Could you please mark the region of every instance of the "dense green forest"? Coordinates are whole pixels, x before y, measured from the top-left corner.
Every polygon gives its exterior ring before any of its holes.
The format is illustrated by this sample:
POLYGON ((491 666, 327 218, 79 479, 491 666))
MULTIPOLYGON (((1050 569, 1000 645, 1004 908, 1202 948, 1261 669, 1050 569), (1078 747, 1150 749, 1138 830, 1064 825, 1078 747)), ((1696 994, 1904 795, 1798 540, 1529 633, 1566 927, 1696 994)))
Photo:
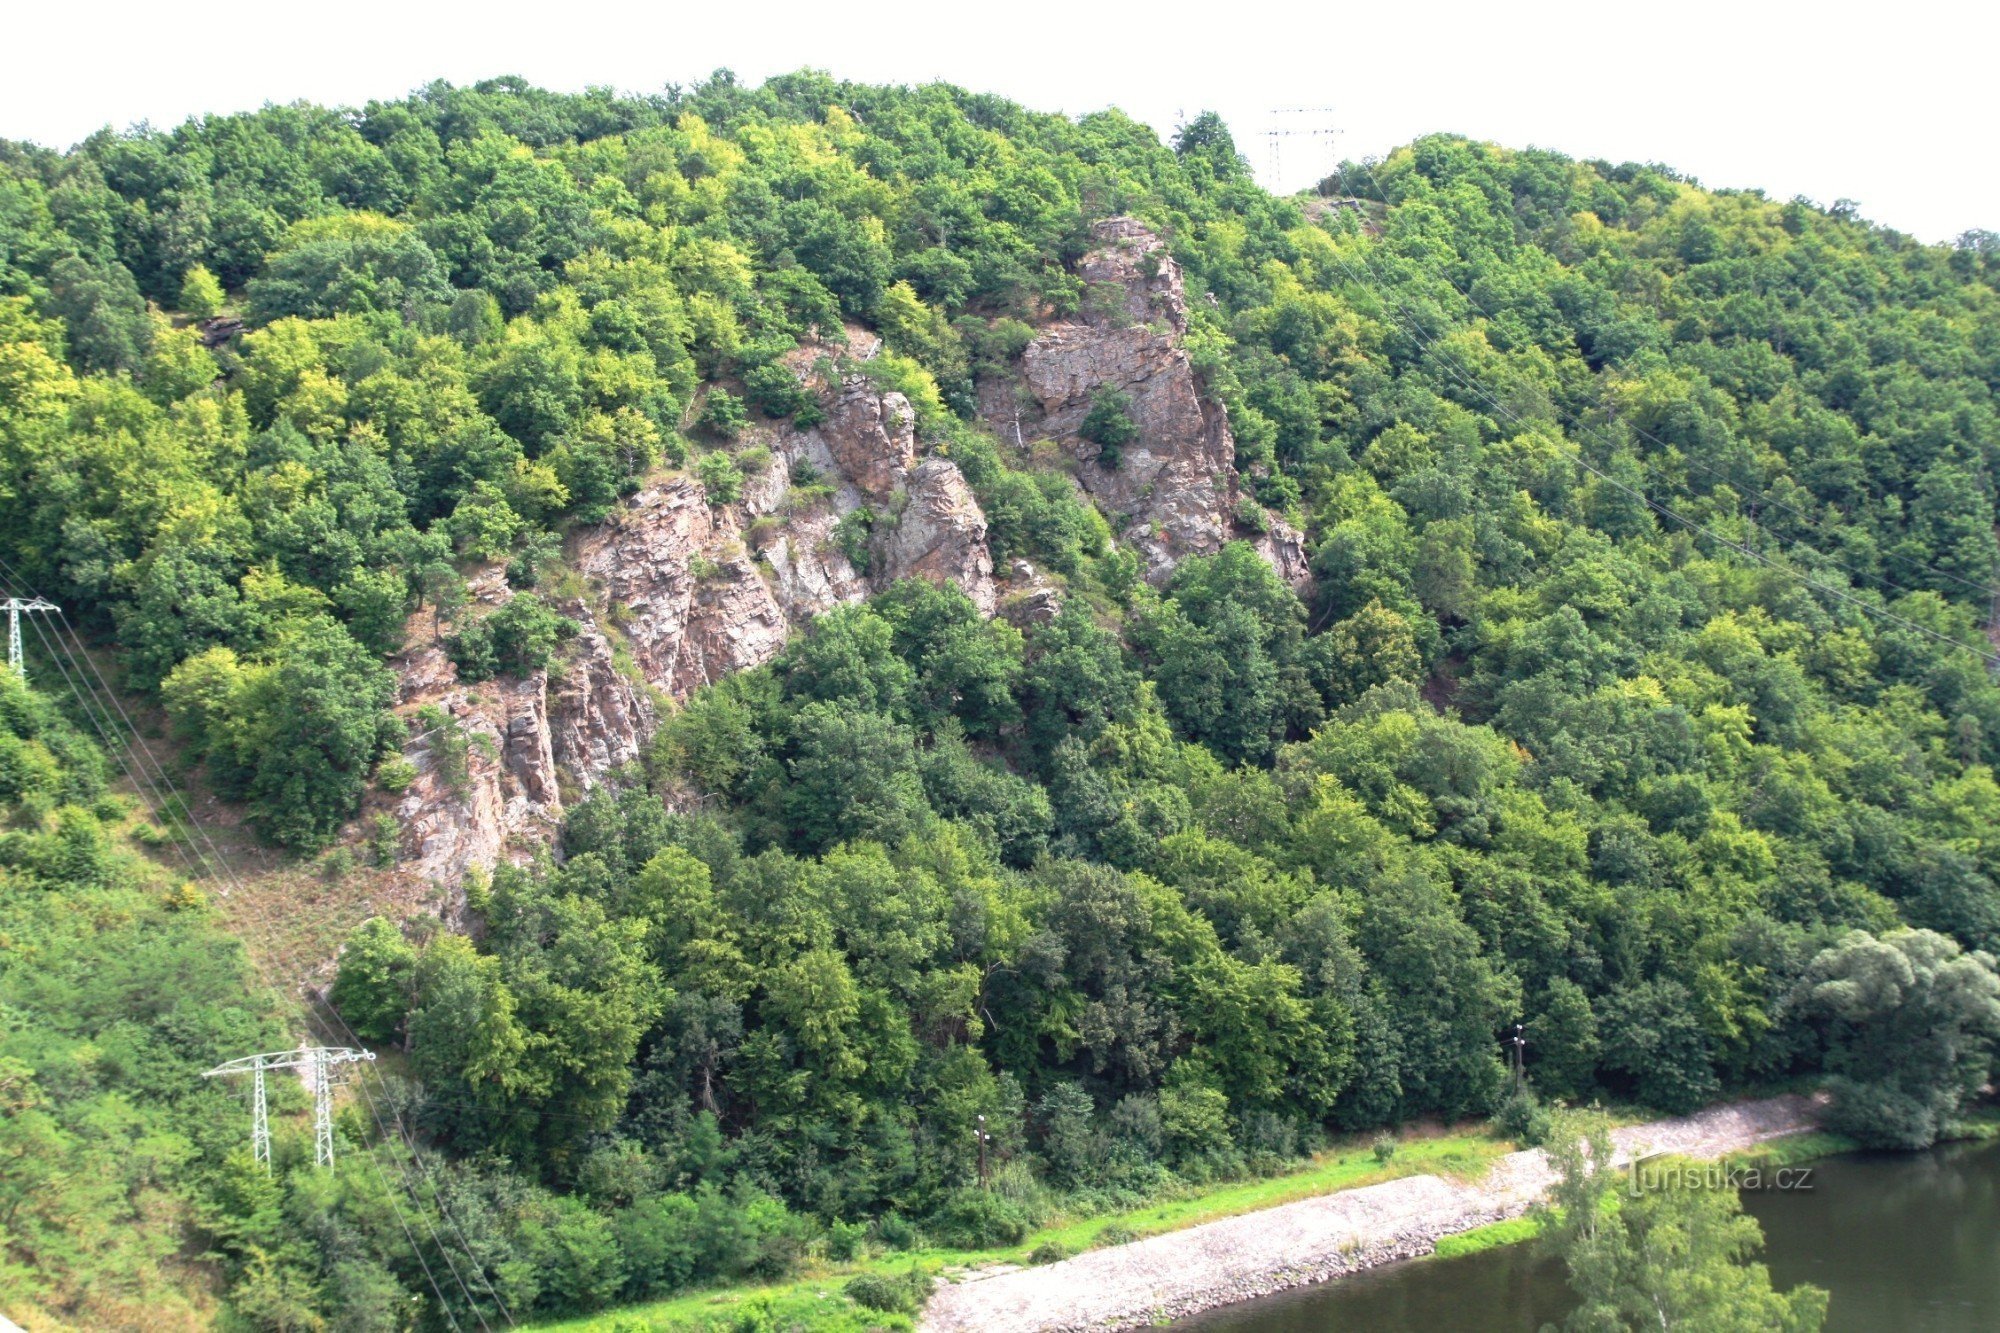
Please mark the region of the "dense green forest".
MULTIPOLYGON (((1839 1124, 1882 1144, 1927 1145, 1959 1118, 2000 1037, 2000 692, 1990 674, 2000 376, 2000 243, 1923 246, 1837 208, 1705 190, 1667 171, 1431 137, 1289 200, 1263 192, 1212 115, 1160 136, 1113 111, 1069 120, 944 86, 883 89, 799 73, 748 89, 726 75, 658 98, 552 94, 506 80, 340 111, 299 105, 92 138, 66 153, 0 142, 0 557, 9 582, 69 606, 139 700, 164 705, 190 776, 242 805, 265 839, 304 854, 330 845, 403 740, 387 667, 413 609, 461 606, 469 567, 499 561, 522 589, 560 572, 560 538, 663 469, 688 469, 721 501, 740 483, 739 424, 816 413, 781 358, 851 320, 887 340, 867 371, 910 397, 925 448, 956 459, 980 497, 996 549, 1054 572, 1065 598, 1050 624, 983 620, 959 591, 911 582, 823 617, 778 660, 691 697, 633 769, 571 809, 558 856, 470 882, 471 933, 373 920, 349 942, 331 1000, 394 1067, 380 1082, 415 1144, 348 1110, 340 1168, 319 1174, 289 1126, 269 1181, 242 1154, 241 1106, 197 1070, 288 1039, 198 894, 125 849, 106 763, 48 701, 0 681, 0 1108, 0 1284, 28 1315, 89 1326, 225 1316, 252 1327, 364 1329, 592 1309, 860 1252, 1005 1241, 1057 1208, 1101 1208, 1283 1165, 1338 1132, 1494 1113, 1531 1135, 1539 1109, 1506 1099, 1502 1037, 1524 1022, 1535 1096, 1684 1111, 1736 1091, 1826 1079, 1839 1124), (1073 272, 1095 220, 1123 213, 1156 227, 1188 275, 1191 353, 1257 499, 1308 534, 1314 588, 1302 601, 1243 543, 1183 563, 1155 589, 1066 476, 975 421, 980 377, 1004 373, 1042 320, 1089 300, 1073 272)), ((527 596, 451 641, 467 680, 562 660, 562 618, 527 596)), ((1108 398, 1086 433, 1116 451, 1131 424, 1108 398)))

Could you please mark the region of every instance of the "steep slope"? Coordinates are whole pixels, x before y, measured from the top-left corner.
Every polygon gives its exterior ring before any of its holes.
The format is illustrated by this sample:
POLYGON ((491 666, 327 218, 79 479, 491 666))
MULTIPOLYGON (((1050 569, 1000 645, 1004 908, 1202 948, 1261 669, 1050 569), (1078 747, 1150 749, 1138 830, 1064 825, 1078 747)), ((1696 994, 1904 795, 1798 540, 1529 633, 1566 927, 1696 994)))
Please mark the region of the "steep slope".
MULTIPOLYGON (((747 440, 770 455, 736 502, 712 505, 700 481, 683 473, 651 478, 606 521, 573 535, 566 554, 582 588, 556 604, 579 628, 559 670, 467 688, 435 641, 401 657, 399 711, 414 722, 408 756, 419 776, 398 798, 372 797, 368 814, 391 812, 405 830, 400 876, 453 889, 468 869, 528 857, 551 843, 567 802, 638 757, 659 718, 698 688, 777 657, 792 634, 831 607, 861 600, 906 577, 956 585, 989 617, 1009 592, 1035 599, 1032 615, 1046 620, 1060 598, 1024 561, 996 576, 983 510, 962 471, 949 457, 923 455, 910 402, 863 373, 881 340, 854 326, 844 348, 805 347, 787 363, 825 416, 815 427, 761 422, 747 440), (844 551, 835 528, 858 508, 873 515, 862 573, 844 551), (837 352, 858 368, 827 373, 819 369, 837 352), (443 727, 416 724, 424 709, 442 709, 443 727), (805 496, 793 476, 810 475, 823 485, 805 496)), ((1240 531, 1243 498, 1226 411, 1206 394, 1184 345, 1188 328, 1184 274, 1155 233, 1132 218, 1103 219, 1075 270, 1086 291, 1082 317, 1046 320, 1010 375, 989 376, 981 388, 986 424, 1003 439, 1056 440, 1073 457, 1079 493, 1110 516, 1119 540, 1140 555, 1147 579, 1161 583, 1186 556, 1215 554, 1229 539, 1248 539, 1288 584, 1302 591, 1310 582, 1301 535, 1274 514, 1240 531), (1138 435, 1115 468, 1077 433, 1097 394, 1126 394, 1138 435)), ((477 616, 512 596, 498 566, 472 576, 477 616)))

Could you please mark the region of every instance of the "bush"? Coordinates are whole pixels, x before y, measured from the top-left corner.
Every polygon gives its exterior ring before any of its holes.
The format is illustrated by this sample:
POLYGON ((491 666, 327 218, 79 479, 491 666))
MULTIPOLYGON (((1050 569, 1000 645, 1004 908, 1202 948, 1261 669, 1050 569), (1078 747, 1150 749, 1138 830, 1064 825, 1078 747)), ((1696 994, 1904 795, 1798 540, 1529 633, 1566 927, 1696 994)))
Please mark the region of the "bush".
POLYGON ((916 1242, 916 1233, 908 1219, 895 1212, 888 1212, 877 1218, 871 1228, 875 1239, 888 1250, 909 1250, 916 1242))
POLYGON ((1020 1243, 1027 1233, 1030 1223, 1017 1205, 984 1190, 963 1189, 952 1193, 927 1219, 927 1228, 939 1243, 952 1248, 975 1249, 1020 1243))
POLYGON ((1128 1244, 1140 1239, 1138 1233, 1131 1228, 1120 1223, 1114 1222, 1108 1224, 1099 1230, 1093 1239, 1094 1247, 1105 1247, 1128 1244))
POLYGON ((218 313, 225 299, 225 294, 219 282, 205 266, 197 264, 190 268, 184 276, 177 303, 181 311, 196 320, 210 319, 218 313))
POLYGON ((1502 1101, 1493 1118, 1494 1128, 1504 1136, 1526 1146, 1539 1146, 1546 1141, 1551 1131, 1551 1115, 1532 1091, 1524 1086, 1511 1093, 1502 1101))
POLYGON ((1098 390, 1093 396, 1092 405, 1078 428, 1079 436, 1100 446, 1097 462, 1107 469, 1117 469, 1122 457, 1122 447, 1138 437, 1138 428, 1130 413, 1129 396, 1106 387, 1098 390))
POLYGON ((813 399, 796 377, 784 365, 771 364, 751 367, 742 373, 748 404, 765 415, 772 418, 793 416, 813 405, 813 399))
POLYGON ((841 518, 835 528, 834 539, 856 573, 864 576, 868 573, 870 561, 869 539, 877 518, 874 512, 864 507, 858 507, 841 518))
POLYGON ((748 413, 742 400, 725 389, 717 387, 709 391, 697 424, 714 434, 726 439, 735 439, 748 421, 748 413))
POLYGON ((414 781, 418 774, 416 766, 399 751, 384 757, 376 767, 376 780, 381 789, 391 794, 399 794, 407 789, 414 781))
POLYGON ((400 858, 401 846, 401 823, 392 815, 384 813, 375 815, 370 823, 369 847, 373 864, 378 868, 385 869, 393 868, 400 858))
POLYGON ((1398 1145, 1394 1136, 1386 1131, 1377 1135, 1371 1143, 1371 1152, 1378 1165, 1387 1165, 1397 1153, 1398 1145))
POLYGON ((929 1293, 930 1280, 922 1271, 913 1267, 903 1274, 863 1273, 849 1280, 844 1287, 845 1294, 857 1304, 878 1312, 913 1315, 920 1309, 929 1293))
POLYGON ((490 615, 447 638, 445 649, 456 665, 461 682, 472 683, 485 680, 503 672, 521 676, 549 668, 557 648, 578 633, 578 624, 554 611, 534 593, 520 593, 490 615))
POLYGON ((1060 1241, 1050 1240, 1038 1244, 1030 1253, 1028 1260, 1031 1265, 1044 1265, 1063 1261, 1072 1256, 1073 1252, 1070 1247, 1060 1241))
POLYGON ((728 504, 740 498, 742 489, 742 475, 733 458, 721 452, 710 452, 701 456, 696 463, 696 472, 711 504, 728 504))
POLYGON ((1269 516, 1253 497, 1247 494, 1239 496, 1233 511, 1233 518, 1238 528, 1247 531, 1259 533, 1267 532, 1269 528, 1269 516))
POLYGON ((863 1223, 853 1223, 835 1220, 828 1228, 826 1239, 826 1252, 829 1259, 838 1262, 849 1262, 861 1256, 869 1228, 863 1223))

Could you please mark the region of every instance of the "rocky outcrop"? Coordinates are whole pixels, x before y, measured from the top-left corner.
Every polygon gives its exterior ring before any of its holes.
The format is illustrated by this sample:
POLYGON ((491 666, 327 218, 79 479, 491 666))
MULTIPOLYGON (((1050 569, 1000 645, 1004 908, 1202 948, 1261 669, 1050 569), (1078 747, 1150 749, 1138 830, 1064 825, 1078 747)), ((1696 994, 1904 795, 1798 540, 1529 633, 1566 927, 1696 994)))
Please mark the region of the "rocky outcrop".
POLYGON ((558 604, 581 627, 562 665, 559 677, 550 683, 548 712, 553 760, 582 789, 589 790, 604 775, 636 762, 657 720, 658 711, 649 688, 631 667, 620 663, 618 650, 587 605, 578 600, 558 604))
POLYGON ((868 500, 886 502, 916 461, 915 414, 907 399, 900 393, 878 391, 864 376, 850 376, 838 387, 819 432, 840 474, 868 500))
MULTIPOLYGON (((921 454, 911 403, 852 368, 881 347, 867 331, 850 327, 843 342, 802 346, 784 362, 819 401, 823 419, 809 430, 785 424, 754 427, 769 456, 733 504, 717 505, 691 475, 658 477, 630 496, 610 520, 571 538, 567 561, 583 586, 555 599, 580 630, 552 673, 466 686, 435 643, 404 656, 404 714, 435 708, 406 749, 419 775, 398 797, 375 799, 405 824, 405 873, 455 886, 468 866, 527 856, 550 843, 566 802, 638 758, 662 711, 702 686, 773 659, 803 623, 908 576, 958 584, 981 611, 1027 626, 1054 618, 1062 589, 1020 560, 996 581, 985 514, 955 461, 921 454), (871 524, 842 524, 861 506, 875 515, 871 524)), ((1242 500, 1226 413, 1206 396, 1184 346, 1188 323, 1184 277, 1158 237, 1129 217, 1102 221, 1077 271, 1087 290, 1078 316, 1048 323, 1022 354, 1018 379, 982 383, 982 411, 1005 439, 1052 438, 1072 452, 1079 484, 1114 521, 1156 582, 1188 555, 1213 553, 1234 536, 1245 535, 1290 584, 1303 587, 1309 575, 1301 535, 1274 516, 1239 534, 1234 523, 1242 500), (1097 393, 1107 388, 1125 396, 1138 433, 1114 463, 1078 433, 1097 393)), ((475 577, 475 616, 512 596, 497 568, 475 577)))
MULTIPOLYGON (((903 396, 851 375, 821 389, 827 419, 817 429, 773 431, 769 466, 747 480, 738 503, 713 506, 700 482, 683 474, 658 479, 632 495, 608 521, 573 537, 566 555, 584 590, 554 602, 580 629, 554 672, 467 686, 435 642, 404 656, 402 712, 412 719, 429 705, 446 719, 440 727, 415 724, 407 753, 419 776, 388 808, 405 827, 403 873, 455 887, 467 867, 526 858, 552 841, 567 800, 637 759, 663 708, 714 681, 773 659, 796 629, 834 606, 858 601, 903 576, 955 582, 989 616, 998 601, 984 515, 957 465, 943 458, 917 459, 913 413, 903 396), (840 542, 840 517, 865 503, 880 516, 874 525, 869 578, 856 569, 840 542), (791 481, 797 468, 829 485, 804 494, 791 481)), ((474 575, 472 615, 485 614, 512 595, 497 566, 474 575)), ((414 637, 436 639, 427 627, 415 627, 414 637)))
POLYGON ((404 752, 417 768, 416 778, 402 793, 383 802, 402 828, 403 872, 419 879, 455 884, 469 865, 488 866, 527 855, 554 838, 560 815, 559 781, 548 714, 547 679, 541 672, 522 680, 490 682, 476 689, 458 684, 454 667, 440 648, 430 645, 411 654, 404 671, 405 710, 415 723, 404 752), (418 718, 425 706, 436 710, 418 718))
POLYGON ((954 462, 932 457, 907 473, 904 507, 883 542, 883 572, 887 581, 916 576, 936 583, 955 582, 971 599, 984 617, 994 615, 997 601, 992 560, 987 541, 987 522, 969 485, 954 462))
MULTIPOLYGON (((1078 483, 1112 519, 1122 541, 1141 554, 1150 580, 1163 581, 1180 558, 1213 553, 1235 536, 1234 517, 1241 493, 1234 464, 1235 446, 1222 405, 1207 398, 1184 345, 1188 324, 1184 276, 1158 236, 1134 218, 1101 220, 1093 230, 1095 244, 1076 267, 1086 289, 1078 316, 1048 324, 1022 353, 1019 381, 982 384, 982 413, 1002 438, 1046 437, 1062 442, 1076 460, 1078 483), (1112 456, 1078 433, 1098 394, 1105 389, 1124 395, 1138 435, 1112 456)), ((1257 546, 1289 582, 1301 587, 1308 574, 1294 533, 1279 537, 1274 528, 1257 546)))

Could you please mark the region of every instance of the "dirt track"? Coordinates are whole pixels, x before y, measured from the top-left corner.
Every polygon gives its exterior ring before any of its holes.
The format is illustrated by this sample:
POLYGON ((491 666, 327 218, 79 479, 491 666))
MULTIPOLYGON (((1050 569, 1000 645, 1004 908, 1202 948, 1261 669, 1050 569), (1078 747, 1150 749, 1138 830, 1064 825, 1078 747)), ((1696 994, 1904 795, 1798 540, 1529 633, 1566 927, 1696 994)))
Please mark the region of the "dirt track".
MULTIPOLYGON (((1504 1157, 1478 1182, 1461 1184, 1431 1175, 1418 1175, 1271 1208, 1081 1255, 1060 1263, 1002 1273, 939 1288, 927 1306, 921 1327, 926 1333, 1059 1333, 1129 1329, 1431 1252, 1439 1238, 1523 1213, 1548 1187, 1554 1176, 1544 1153, 1532 1149, 1504 1157)), ((1714 1108, 1695 1115, 1616 1130, 1612 1136, 1621 1160, 1663 1151, 1705 1159, 1814 1126, 1806 1101, 1787 1097, 1714 1108)))

